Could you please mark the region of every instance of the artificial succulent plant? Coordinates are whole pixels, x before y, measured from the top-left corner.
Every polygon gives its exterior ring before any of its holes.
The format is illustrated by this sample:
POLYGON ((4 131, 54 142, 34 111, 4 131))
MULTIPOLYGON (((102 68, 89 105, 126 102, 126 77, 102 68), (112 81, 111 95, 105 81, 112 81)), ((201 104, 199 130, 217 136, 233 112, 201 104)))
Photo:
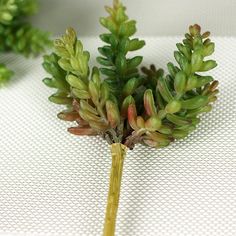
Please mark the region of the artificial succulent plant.
MULTIPOLYGON (((35 56, 44 51, 45 47, 49 46, 51 43, 49 39, 49 34, 38 29, 33 27, 27 20, 27 17, 36 13, 37 11, 37 0, 0 0, 0 52, 7 52, 12 51, 12 52, 21 54, 27 57, 31 55, 35 56)), ((8 81, 13 74, 13 72, 7 68, 4 64, 0 64, 0 85, 1 85, 8 81)))
POLYGON ((182 43, 177 44, 178 50, 174 52, 176 63, 168 63, 168 72, 167 76, 162 69, 157 70, 153 64, 148 68, 142 68, 142 72, 138 68, 142 61, 142 56, 136 56, 132 57, 130 52, 139 50, 145 45, 144 41, 133 37, 136 31, 136 22, 129 19, 125 12, 125 8, 119 1, 115 0, 112 7, 106 7, 106 11, 110 14, 107 18, 101 18, 100 22, 109 32, 99 36, 106 45, 97 49, 101 55, 96 59, 100 66, 90 69, 89 64, 90 53, 83 49, 82 42, 77 39, 76 33, 71 27, 67 30, 65 35, 54 41, 55 52, 45 56, 43 65, 45 69, 52 76, 43 80, 46 85, 57 90, 49 99, 52 103, 66 105, 67 109, 58 114, 59 118, 66 121, 75 121, 78 125, 67 130, 74 135, 97 135, 102 137, 111 145, 112 161, 111 174, 103 236, 114 236, 116 218, 118 207, 123 164, 127 149, 133 149, 136 144, 143 144, 150 147, 157 148, 167 147, 173 141, 187 137, 195 128, 200 121, 199 114, 212 110, 212 103, 216 101, 217 88, 218 84, 211 76, 202 74, 217 66, 215 61, 204 59, 214 52, 214 44, 209 38, 210 32, 202 33, 199 25, 189 26, 189 33, 185 34, 185 38, 182 43))

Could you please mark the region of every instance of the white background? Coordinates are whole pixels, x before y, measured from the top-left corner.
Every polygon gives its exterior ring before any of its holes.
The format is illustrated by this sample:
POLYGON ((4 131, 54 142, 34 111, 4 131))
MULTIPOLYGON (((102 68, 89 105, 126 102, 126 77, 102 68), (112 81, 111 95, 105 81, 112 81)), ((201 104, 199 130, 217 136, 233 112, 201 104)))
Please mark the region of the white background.
MULTIPOLYGON (((157 36, 182 35, 186 30, 189 24, 197 23, 202 25, 206 29, 210 29, 214 34, 219 36, 232 35, 236 35, 236 0, 123 0, 124 5, 126 5, 128 9, 128 13, 130 17, 136 19, 138 22, 138 34, 148 36, 157 36)), ((34 22, 39 26, 53 32, 57 35, 63 33, 66 27, 71 26, 75 27, 79 32, 81 36, 96 36, 103 31, 98 22, 99 17, 107 15, 104 11, 104 5, 111 5, 112 0, 39 0, 41 14, 40 14, 34 18, 34 22)))

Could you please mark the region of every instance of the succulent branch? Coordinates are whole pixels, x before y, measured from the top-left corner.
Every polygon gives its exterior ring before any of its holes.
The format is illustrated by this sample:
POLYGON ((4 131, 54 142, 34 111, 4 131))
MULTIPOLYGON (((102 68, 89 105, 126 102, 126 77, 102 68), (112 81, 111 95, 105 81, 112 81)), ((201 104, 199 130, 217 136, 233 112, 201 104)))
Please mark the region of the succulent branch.
POLYGON ((110 88, 112 93, 123 101, 126 96, 132 95, 135 91, 145 80, 139 75, 137 67, 141 64, 143 57, 141 56, 137 56, 130 58, 126 55, 130 52, 135 51, 141 49, 145 45, 144 41, 137 38, 132 38, 136 31, 136 23, 134 20, 130 20, 126 14, 126 8, 118 1, 114 1, 113 7, 104 7, 109 14, 109 16, 105 18, 104 17, 100 18, 101 25, 105 27, 109 32, 104 34, 100 35, 101 40, 107 44, 102 47, 98 48, 98 50, 101 55, 97 60, 103 68, 100 68, 101 73, 106 76, 106 81, 110 88))
MULTIPOLYGON (((26 57, 31 56, 36 56, 42 52, 44 52, 45 48, 51 45, 51 41, 49 39, 49 33, 45 32, 31 26, 27 21, 27 16, 37 13, 37 0, 0 0, 0 52, 7 52, 12 51, 12 52, 24 55, 26 57)), ((0 85, 4 83, 9 80, 12 74, 0 72, 0 85)))
POLYGON ((76 32, 70 27, 60 39, 54 42, 55 53, 45 56, 43 66, 47 72, 51 74, 51 78, 46 78, 42 81, 49 87, 56 89, 56 93, 48 98, 52 103, 66 105, 67 109, 58 114, 58 118, 71 122, 75 121, 77 125, 68 129, 70 133, 77 135, 98 135, 104 138, 111 145, 112 157, 112 165, 106 215, 103 236, 114 236, 116 216, 118 208, 123 164, 127 148, 133 149, 137 143, 152 147, 159 148, 168 146, 173 141, 187 137, 195 129, 200 120, 200 114, 211 111, 212 105, 216 100, 218 82, 208 75, 202 75, 217 66, 215 61, 206 59, 214 52, 214 44, 209 38, 210 32, 202 33, 200 26, 196 25, 191 26, 182 43, 177 43, 177 49, 174 53, 177 64, 167 63, 169 73, 165 77, 163 69, 158 69, 153 65, 148 68, 142 68, 143 74, 139 72, 138 67, 142 61, 142 56, 129 58, 127 53, 140 49, 145 45, 144 41, 132 37, 136 31, 136 24, 134 20, 129 20, 124 7, 119 1, 115 0, 112 7, 106 7, 106 11, 110 14, 107 18, 101 18, 100 22, 109 32, 99 36, 106 45, 98 49, 101 55, 97 59, 102 68, 89 68, 89 62, 90 54, 84 49, 81 41, 77 39, 76 32))
POLYGON ((197 124, 200 122, 199 114, 211 111, 212 107, 212 103, 216 101, 218 92, 217 88, 218 84, 211 76, 202 74, 218 66, 214 60, 206 60, 207 57, 213 54, 215 45, 209 38, 210 33, 206 32, 202 34, 200 26, 195 24, 189 27, 189 33, 186 34, 183 43, 177 43, 178 51, 173 52, 178 66, 176 66, 172 63, 167 63, 169 73, 166 77, 162 76, 156 75, 154 65, 149 69, 143 67, 143 72, 146 74, 148 79, 156 80, 156 89, 145 90, 144 99, 145 116, 137 115, 135 105, 129 106, 129 122, 135 133, 144 129, 147 131, 142 135, 142 142, 147 145, 155 148, 166 146, 176 139, 181 139, 187 137, 189 133, 196 129, 197 124))
POLYGON ((79 126, 70 128, 69 130, 72 134, 81 135, 94 135, 101 134, 107 136, 106 132, 115 127, 118 121, 115 119, 120 116, 109 111, 114 109, 118 113, 118 109, 116 110, 116 104, 108 99, 109 97, 109 89, 106 83, 101 80, 99 71, 97 67, 93 67, 91 74, 88 64, 90 56, 88 52, 83 50, 83 46, 81 41, 77 40, 76 33, 72 28, 69 28, 64 36, 60 39, 56 40, 54 44, 55 48, 55 52, 49 56, 45 56, 43 65, 47 72, 51 73, 52 77, 44 79, 45 84, 50 87, 56 88, 57 92, 50 97, 49 100, 58 104, 63 104, 68 106, 68 110, 62 112, 58 114, 58 117, 63 120, 70 121, 77 121, 78 125, 79 126))

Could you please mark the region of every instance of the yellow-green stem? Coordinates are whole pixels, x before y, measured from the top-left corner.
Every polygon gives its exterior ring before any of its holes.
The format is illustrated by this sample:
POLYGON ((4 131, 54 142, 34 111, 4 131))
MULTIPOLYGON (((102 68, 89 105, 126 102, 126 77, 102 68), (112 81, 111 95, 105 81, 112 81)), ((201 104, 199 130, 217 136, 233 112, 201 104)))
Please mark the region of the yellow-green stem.
POLYGON ((111 171, 110 176, 109 192, 107 202, 106 214, 104 226, 103 236, 113 236, 115 235, 115 231, 116 219, 118 209, 120 192, 121 184, 122 174, 124 159, 126 154, 127 148, 126 146, 120 143, 116 143, 111 145, 112 163, 111 171))

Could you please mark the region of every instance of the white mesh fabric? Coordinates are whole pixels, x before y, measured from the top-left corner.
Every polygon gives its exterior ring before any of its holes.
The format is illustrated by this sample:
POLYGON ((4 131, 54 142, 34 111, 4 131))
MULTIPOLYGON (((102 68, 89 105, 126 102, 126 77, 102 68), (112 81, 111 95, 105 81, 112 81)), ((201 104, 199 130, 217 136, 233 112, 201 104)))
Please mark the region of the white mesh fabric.
MULTIPOLYGON (((64 108, 48 102, 47 97, 52 93, 51 89, 45 87, 41 81, 46 75, 41 66, 42 59, 26 60, 19 56, 7 55, 0 58, 16 72, 16 76, 6 88, 0 90, 0 232, 18 235, 71 235, 90 236, 101 235, 103 226, 111 161, 109 148, 105 141, 99 138, 79 137, 68 134, 65 129, 71 125, 57 119, 56 114, 64 108)), ((175 236, 179 235, 214 236, 236 236, 236 166, 235 143, 236 133, 235 110, 236 95, 235 91, 236 83, 236 38, 216 38, 216 51, 215 58, 219 65, 212 73, 220 83, 220 92, 219 99, 212 112, 204 116, 196 132, 185 140, 177 142, 166 148, 159 150, 138 146, 133 151, 129 151, 125 161, 121 195, 116 231, 118 236, 175 236)), ((180 38, 163 38, 146 38, 147 46, 141 51, 145 56, 145 64, 154 63, 158 66, 166 68, 166 63, 173 60, 173 51, 180 38)), ((85 48, 91 51, 93 59, 97 54, 96 49, 99 44, 98 40, 94 38, 83 38, 85 48)))

